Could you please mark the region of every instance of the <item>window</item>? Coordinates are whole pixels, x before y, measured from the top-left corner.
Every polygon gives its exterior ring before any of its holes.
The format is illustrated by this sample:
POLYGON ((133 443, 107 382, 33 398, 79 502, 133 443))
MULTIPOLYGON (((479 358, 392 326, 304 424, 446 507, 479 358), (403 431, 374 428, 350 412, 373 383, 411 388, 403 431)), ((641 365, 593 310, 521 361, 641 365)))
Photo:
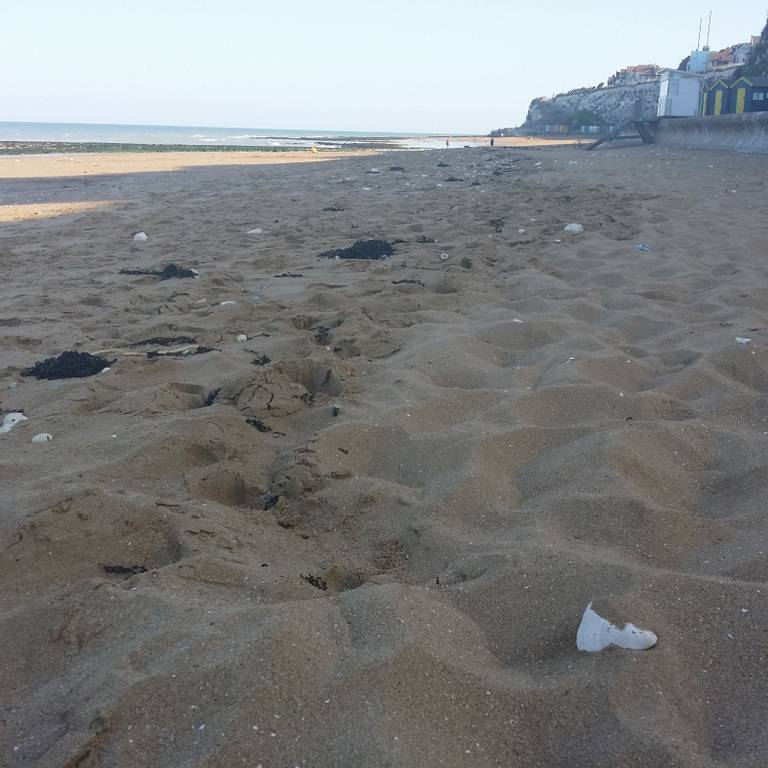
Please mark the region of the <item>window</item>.
POLYGON ((764 101, 766 98, 766 92, 762 91, 763 92, 757 91, 753 91, 752 96, 752 100, 755 101, 764 101))

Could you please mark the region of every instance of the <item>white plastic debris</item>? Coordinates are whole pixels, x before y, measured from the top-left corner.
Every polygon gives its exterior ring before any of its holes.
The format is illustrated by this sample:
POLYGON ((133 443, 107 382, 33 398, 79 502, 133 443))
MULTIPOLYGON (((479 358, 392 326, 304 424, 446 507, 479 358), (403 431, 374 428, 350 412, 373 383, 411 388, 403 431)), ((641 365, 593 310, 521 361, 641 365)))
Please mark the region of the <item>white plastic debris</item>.
POLYGON ((625 624, 624 628, 620 629, 603 618, 593 610, 591 601, 586 608, 577 632, 576 643, 578 651, 599 652, 612 645, 631 650, 646 650, 656 645, 658 641, 656 634, 648 630, 643 630, 630 623, 625 624))
POLYGON ((10 412, 3 417, 2 426, 0 426, 0 434, 6 433, 10 432, 19 422, 29 419, 23 413, 17 412, 10 412))
POLYGON ((634 250, 639 252, 648 253, 652 251, 652 247, 645 243, 641 243, 634 246, 634 250))
POLYGON ((236 338, 237 342, 245 342, 249 339, 248 338, 246 334, 238 334, 236 338))
POLYGON ((44 443, 49 442, 53 440, 53 436, 48 433, 40 433, 31 438, 31 443, 44 443))
POLYGON ((148 237, 145 232, 142 231, 137 233, 133 236, 133 240, 139 242, 144 242, 148 240, 148 237))
POLYGON ((747 344, 751 342, 751 338, 745 337, 740 337, 739 336, 735 337, 735 342, 742 344, 747 344))
POLYGON ((444 261, 448 259, 449 257, 447 253, 441 253, 440 255, 440 259, 444 261))
POLYGON ((571 234, 579 234, 584 232, 584 228, 583 225, 576 223, 570 223, 564 227, 564 231, 571 234))
POLYGON ((233 305, 234 305, 238 302, 236 302, 232 300, 227 300, 220 302, 220 306, 233 305))
POLYGON ((372 174, 378 174, 381 172, 380 169, 374 167, 368 170, 367 173, 372 174))
POLYGON ((253 234, 262 234, 264 229, 260 228, 253 228, 246 233, 250 235, 253 234))

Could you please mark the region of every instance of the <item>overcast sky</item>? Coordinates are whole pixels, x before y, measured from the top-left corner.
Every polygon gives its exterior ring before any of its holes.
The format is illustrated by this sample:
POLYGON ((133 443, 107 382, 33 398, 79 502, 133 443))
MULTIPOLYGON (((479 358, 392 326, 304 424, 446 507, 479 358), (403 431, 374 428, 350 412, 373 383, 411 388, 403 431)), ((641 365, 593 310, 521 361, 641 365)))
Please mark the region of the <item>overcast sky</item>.
MULTIPOLYGON (((624 65, 646 63, 674 66, 695 47, 699 19, 710 7, 690 0, 645 0, 641 3, 558 0, 346 0, 262 2, 255 0, 126 0, 123 4, 110 0, 8 0, 0 12, 0 121, 96 122, 240 127, 445 132, 481 132, 522 122, 531 98, 602 81, 624 65)), ((765 22, 766 0, 713 0, 712 49, 717 49, 758 35, 765 22)))

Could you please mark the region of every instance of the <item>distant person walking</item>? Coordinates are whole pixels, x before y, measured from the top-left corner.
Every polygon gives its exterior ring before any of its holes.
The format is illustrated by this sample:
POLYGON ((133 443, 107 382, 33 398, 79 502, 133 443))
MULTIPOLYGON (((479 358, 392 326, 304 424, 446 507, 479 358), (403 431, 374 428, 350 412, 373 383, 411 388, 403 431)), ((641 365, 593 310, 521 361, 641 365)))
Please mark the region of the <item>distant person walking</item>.
POLYGON ((449 140, 447 137, 445 143, 447 148, 448 146, 449 148, 449 140))
POLYGON ((490 140, 490 144, 491 148, 493 148, 495 143, 494 137, 491 137, 490 140))

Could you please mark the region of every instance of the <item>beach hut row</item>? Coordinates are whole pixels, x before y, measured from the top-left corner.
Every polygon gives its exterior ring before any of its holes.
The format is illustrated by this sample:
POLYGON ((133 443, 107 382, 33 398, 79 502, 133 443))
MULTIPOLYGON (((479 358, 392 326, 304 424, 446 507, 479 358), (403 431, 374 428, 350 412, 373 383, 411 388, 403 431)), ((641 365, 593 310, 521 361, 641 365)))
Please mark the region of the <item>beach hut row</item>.
POLYGON ((751 77, 743 76, 730 84, 720 79, 704 90, 702 95, 701 114, 706 115, 737 114, 748 112, 768 111, 768 77, 751 77))

